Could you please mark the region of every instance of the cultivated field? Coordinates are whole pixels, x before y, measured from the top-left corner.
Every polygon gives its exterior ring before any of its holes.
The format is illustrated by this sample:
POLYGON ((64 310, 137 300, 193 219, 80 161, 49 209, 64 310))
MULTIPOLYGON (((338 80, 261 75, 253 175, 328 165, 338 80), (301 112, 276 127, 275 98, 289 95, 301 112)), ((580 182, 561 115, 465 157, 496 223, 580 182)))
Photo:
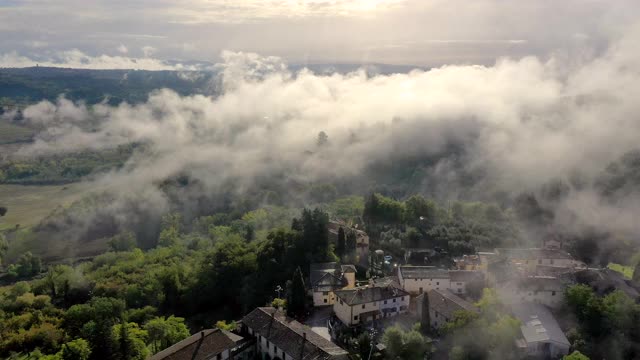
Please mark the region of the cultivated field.
POLYGON ((12 228, 19 224, 22 227, 28 227, 36 224, 58 206, 66 206, 79 199, 90 190, 90 185, 81 183, 61 185, 32 186, 14 185, 0 185, 0 206, 4 206, 8 208, 8 212, 4 217, 0 218, 0 230, 12 228))

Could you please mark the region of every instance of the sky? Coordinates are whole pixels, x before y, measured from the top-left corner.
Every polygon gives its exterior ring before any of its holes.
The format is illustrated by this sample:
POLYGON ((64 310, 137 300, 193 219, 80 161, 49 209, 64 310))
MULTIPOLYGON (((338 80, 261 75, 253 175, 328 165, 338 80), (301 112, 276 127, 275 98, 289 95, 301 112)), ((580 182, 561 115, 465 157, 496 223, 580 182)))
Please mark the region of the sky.
POLYGON ((188 69, 192 61, 220 62, 222 51, 240 51, 280 57, 291 63, 381 63, 426 66, 439 66, 447 64, 492 64, 501 57, 519 58, 530 54, 544 58, 553 56, 588 57, 604 51, 640 13, 640 2, 631 0, 395 0, 77 0, 0 0, 0 67, 23 67, 38 62, 47 65, 68 64, 74 67, 167 69, 176 65, 166 60, 178 61, 180 68, 188 69))

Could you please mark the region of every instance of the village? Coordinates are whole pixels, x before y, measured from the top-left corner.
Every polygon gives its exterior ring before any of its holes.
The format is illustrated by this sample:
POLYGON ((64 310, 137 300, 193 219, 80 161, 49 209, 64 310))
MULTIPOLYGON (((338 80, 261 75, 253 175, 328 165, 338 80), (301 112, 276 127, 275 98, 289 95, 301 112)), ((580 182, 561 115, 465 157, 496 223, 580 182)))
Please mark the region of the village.
MULTIPOLYGON (((562 241, 551 236, 541 240, 537 248, 497 248, 493 251, 450 257, 440 249, 406 249, 404 258, 396 259, 380 250, 371 250, 368 235, 363 231, 339 221, 331 221, 329 225, 330 240, 336 242, 341 231, 356 238, 354 256, 351 263, 328 262, 311 264, 306 282, 309 311, 304 319, 294 319, 287 316, 281 304, 256 308, 236 322, 233 329, 210 329, 194 335, 153 356, 152 360, 171 359, 343 359, 352 358, 348 349, 350 343, 366 332, 371 342, 369 359, 385 353, 385 346, 381 341, 381 335, 388 326, 410 329, 418 323, 427 328, 431 341, 437 343, 442 328, 463 314, 477 314, 481 311, 476 304, 487 290, 494 292, 511 316, 519 321, 520 331, 515 342, 518 358, 559 359, 570 353, 571 346, 558 312, 565 302, 565 288, 578 283, 589 285, 601 294, 620 289, 632 299, 639 299, 640 292, 620 274, 608 269, 589 268, 565 250, 562 241)), ((429 358, 447 358, 446 352, 430 354, 429 358)))

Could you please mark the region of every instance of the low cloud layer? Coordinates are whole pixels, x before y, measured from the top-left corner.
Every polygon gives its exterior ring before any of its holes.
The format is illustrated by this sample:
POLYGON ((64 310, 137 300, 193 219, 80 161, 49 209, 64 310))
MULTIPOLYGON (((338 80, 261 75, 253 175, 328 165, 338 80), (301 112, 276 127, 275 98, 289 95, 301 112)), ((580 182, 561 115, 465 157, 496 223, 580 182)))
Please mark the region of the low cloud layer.
MULTIPOLYGON (((635 96, 640 92, 640 58, 636 44, 640 34, 635 27, 600 56, 588 61, 553 58, 545 62, 532 56, 518 60, 502 59, 492 66, 446 66, 430 70, 384 76, 368 76, 364 71, 349 74, 317 75, 307 71, 292 73, 276 58, 265 58, 254 54, 224 53, 225 63, 220 65, 222 94, 216 98, 201 95, 182 97, 169 90, 156 91, 144 104, 97 105, 90 109, 62 98, 56 103, 43 102, 24 109, 24 120, 44 128, 34 143, 19 150, 23 156, 112 147, 133 142, 149 144, 148 151, 132 158, 123 169, 113 172, 98 180, 136 193, 172 176, 186 174, 212 189, 231 180, 241 188, 251 187, 256 179, 283 174, 290 179, 304 183, 359 177, 370 165, 409 158, 439 157, 439 161, 432 169, 445 180, 450 171, 483 169, 485 185, 515 193, 538 187, 553 178, 567 179, 578 173, 590 180, 611 161, 637 146, 640 135, 639 106, 635 96), (318 146, 317 136, 323 130, 328 136, 328 143, 318 146), (462 165, 454 169, 448 165, 454 161, 462 165), (452 147, 464 150, 451 155, 452 147)), ((631 219, 617 215, 640 207, 637 199, 627 199, 624 206, 603 205, 595 193, 583 192, 572 197, 562 206, 581 215, 580 223, 600 222, 618 227, 622 221, 629 232, 639 230, 631 219), (594 211, 601 211, 602 217, 594 216, 594 211)))
MULTIPOLYGON (((146 56, 151 55, 152 49, 144 48, 145 57, 136 58, 123 56, 111 56, 107 55, 93 56, 88 55, 77 49, 57 52, 52 56, 41 56, 37 59, 19 55, 15 52, 0 54, 0 68, 15 68, 32 67, 37 65, 45 67, 56 67, 80 69, 95 69, 99 70, 112 69, 156 70, 197 70, 201 68, 193 65, 184 65, 180 63, 171 63, 146 56)), ((117 49, 120 54, 125 54, 129 51, 124 45, 120 45, 117 49)))

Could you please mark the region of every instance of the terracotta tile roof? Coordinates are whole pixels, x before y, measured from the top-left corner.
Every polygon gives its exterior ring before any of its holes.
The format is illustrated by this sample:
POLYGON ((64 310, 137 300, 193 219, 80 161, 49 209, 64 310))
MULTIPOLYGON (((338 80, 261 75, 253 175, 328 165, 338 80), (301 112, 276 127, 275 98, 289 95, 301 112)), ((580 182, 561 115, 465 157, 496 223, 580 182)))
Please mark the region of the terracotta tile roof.
POLYGON ((336 296, 350 306, 361 304, 370 303, 376 301, 381 301, 409 295, 409 293, 393 286, 383 286, 385 287, 378 286, 370 287, 368 286, 359 288, 335 291, 336 296))
POLYGON ((243 339, 240 336, 217 329, 207 329, 193 335, 167 348, 152 356, 149 360, 189 360, 196 359, 201 360, 208 359, 221 353, 226 350, 230 350, 236 347, 237 343, 243 339), (197 350, 195 358, 193 356, 197 350))
POLYGON ((347 359, 348 353, 346 351, 314 332, 309 328, 295 320, 285 316, 283 313, 271 307, 261 307, 254 310, 242 319, 242 323, 254 331, 254 335, 259 335, 265 338, 294 359, 300 360, 347 359))
POLYGON ((478 313, 479 311, 477 307, 447 290, 439 290, 433 289, 426 292, 429 300, 429 308, 432 309, 445 316, 451 318, 455 311, 465 310, 478 313))

